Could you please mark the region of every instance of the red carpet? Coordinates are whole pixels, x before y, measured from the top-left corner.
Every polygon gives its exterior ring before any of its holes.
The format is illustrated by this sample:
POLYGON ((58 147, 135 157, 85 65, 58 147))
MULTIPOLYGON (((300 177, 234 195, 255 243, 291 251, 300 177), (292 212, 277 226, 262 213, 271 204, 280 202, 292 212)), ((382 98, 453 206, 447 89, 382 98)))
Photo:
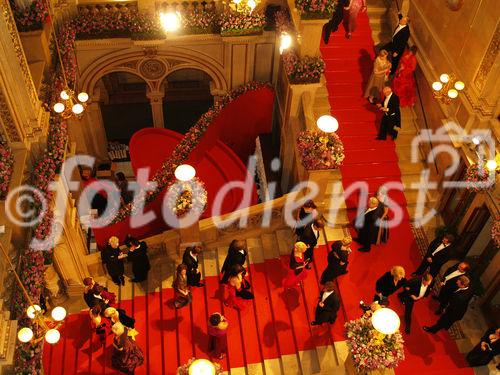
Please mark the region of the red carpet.
MULTIPOLYGON (((379 121, 374 121, 378 115, 376 109, 362 98, 363 90, 372 68, 373 52, 373 42, 366 13, 360 13, 358 21, 358 27, 351 40, 345 39, 342 29, 332 36, 328 45, 321 44, 321 52, 326 64, 326 76, 332 113, 340 122, 338 133, 344 143, 346 158, 341 170, 344 190, 352 183, 359 181, 368 182, 370 193, 375 193, 379 186, 389 181, 401 181, 394 141, 375 141, 379 121)), ((349 320, 360 316, 359 300, 371 301, 374 294, 375 280, 394 265, 404 266, 408 276, 417 267, 420 257, 408 220, 404 220, 397 228, 391 229, 388 245, 374 246, 370 253, 359 253, 356 245, 350 259, 349 273, 338 279, 344 305, 349 320)), ((413 312, 412 333, 404 336, 406 341, 406 359, 396 370, 397 374, 439 373, 444 374, 473 374, 472 368, 465 368, 465 361, 446 331, 433 336, 422 330, 422 325, 430 325, 437 320, 433 312, 438 307, 431 298, 417 303, 413 312)), ((350 218, 354 218, 359 198, 353 196, 345 198, 350 218)), ((406 201, 403 194, 397 191, 391 191, 388 196, 405 207, 406 201)), ((391 307, 402 315, 402 307, 397 298, 391 298, 391 307)))
MULTIPOLYGON (((228 333, 228 357, 220 362, 224 369, 242 367, 252 363, 261 363, 266 360, 329 344, 336 340, 343 340, 343 327, 345 320, 341 311, 334 326, 311 327, 309 323, 314 315, 318 292, 318 278, 326 262, 326 246, 320 246, 316 251, 318 261, 304 282, 304 289, 283 292, 282 280, 286 272, 288 257, 283 257, 257 264, 250 264, 249 275, 256 298, 242 313, 221 304, 222 290, 216 277, 207 277, 205 288, 193 288, 193 303, 188 307, 176 311, 172 306, 173 290, 169 288, 129 300, 120 300, 119 305, 136 318, 137 341, 144 352, 145 363, 136 370, 136 374, 174 374, 178 366, 188 361, 190 357, 208 358, 207 318, 211 312, 222 311, 231 324, 228 333)), ((70 315, 61 331, 62 337, 57 346, 46 345, 44 353, 45 375, 88 374, 118 374, 111 368, 112 336, 107 336, 106 343, 101 343, 96 336, 90 333, 90 322, 86 311, 79 314, 70 315)))

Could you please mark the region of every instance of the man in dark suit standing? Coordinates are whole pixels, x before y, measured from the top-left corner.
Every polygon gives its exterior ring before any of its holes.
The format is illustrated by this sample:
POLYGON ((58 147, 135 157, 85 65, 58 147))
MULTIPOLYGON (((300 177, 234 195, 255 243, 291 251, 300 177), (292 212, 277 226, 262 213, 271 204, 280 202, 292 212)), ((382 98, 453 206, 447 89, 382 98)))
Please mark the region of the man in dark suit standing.
POLYGON ((378 199, 374 197, 370 197, 367 210, 365 211, 361 227, 357 227, 358 229, 358 236, 355 240, 363 246, 357 250, 363 252, 367 252, 371 250, 371 245, 376 243, 378 232, 378 228, 376 224, 378 217, 378 212, 377 208, 379 203, 378 199))
POLYGON ((221 283, 227 283, 233 271, 233 266, 238 264, 239 265, 244 266, 248 253, 246 247, 246 242, 243 240, 234 240, 230 243, 227 255, 222 266, 221 271, 223 274, 221 281, 221 283))
POLYGON ((310 269, 310 264, 313 260, 314 253, 313 252, 317 244, 320 235, 320 231, 325 227, 325 220, 318 218, 313 220, 313 222, 305 226, 303 231, 298 241, 307 244, 307 249, 304 253, 304 259, 309 262, 306 266, 307 269, 310 269))
POLYGON ((466 262, 460 262, 448 268, 444 274, 444 278, 441 284, 441 288, 439 294, 437 298, 439 300, 440 306, 436 312, 436 316, 442 314, 454 292, 458 290, 457 280, 461 276, 467 275, 470 268, 470 265, 466 262))
POLYGON ((197 245, 195 246, 187 247, 184 252, 183 257, 182 263, 187 266, 187 274, 186 272, 187 280, 187 284, 191 286, 195 286, 200 287, 204 286, 204 284, 200 282, 201 278, 201 274, 198 269, 199 263, 198 255, 202 252, 202 246, 197 245))
POLYGON ((315 320, 310 324, 313 326, 322 324, 327 322, 331 324, 335 322, 340 305, 340 301, 334 290, 334 283, 331 281, 327 281, 325 285, 323 290, 320 294, 316 308, 315 313, 315 320))
POLYGON ((467 310, 469 302, 473 295, 471 288, 469 287, 470 281, 467 276, 460 276, 457 281, 458 289, 451 295, 448 306, 445 309, 444 313, 432 327, 424 326, 423 328, 426 332, 435 333, 442 329, 449 329, 453 323, 462 319, 467 310))
POLYGON ((399 18, 399 24, 395 29, 392 36, 391 42, 384 46, 383 48, 391 52, 392 60, 391 75, 394 75, 398 66, 400 58, 404 52, 410 37, 409 21, 409 17, 403 17, 400 13, 399 18))
POLYGON ((450 259, 453 247, 454 236, 450 234, 446 234, 441 238, 437 238, 432 241, 429 245, 426 253, 421 263, 413 275, 422 275, 429 267, 429 273, 435 278, 439 272, 441 267, 450 259))
POLYGON ((432 282, 433 277, 429 274, 425 274, 422 279, 416 278, 409 280, 404 287, 403 292, 399 293, 398 296, 400 300, 405 306, 405 331, 408 335, 410 333, 411 325, 411 316, 413 308, 415 302, 423 298, 428 296, 430 292, 430 285, 432 282))
POLYGON ((391 135, 392 139, 395 140, 398 134, 398 131, 401 127, 401 123, 400 104, 399 97, 394 93, 390 87, 386 86, 383 90, 383 93, 385 97, 383 103, 378 103, 377 106, 384 114, 381 121, 379 132, 376 138, 378 140, 386 140, 387 134, 391 135))

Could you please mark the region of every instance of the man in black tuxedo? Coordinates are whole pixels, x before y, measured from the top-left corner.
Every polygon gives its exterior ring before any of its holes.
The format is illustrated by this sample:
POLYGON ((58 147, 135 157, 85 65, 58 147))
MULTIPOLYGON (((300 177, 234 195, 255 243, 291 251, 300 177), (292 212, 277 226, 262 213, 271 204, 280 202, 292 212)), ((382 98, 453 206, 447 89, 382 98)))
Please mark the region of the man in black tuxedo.
POLYGON ((340 301, 334 290, 334 283, 331 281, 327 281, 325 285, 323 290, 320 294, 316 308, 315 313, 315 320, 310 324, 313 326, 322 324, 327 322, 331 324, 335 322, 340 305, 340 301))
POLYGON ((429 295, 431 289, 430 286, 433 278, 430 274, 426 274, 421 278, 415 278, 408 281, 404 287, 403 292, 399 293, 398 296, 400 300, 405 306, 405 331, 408 335, 410 333, 411 325, 411 316, 413 308, 415 302, 429 295))
POLYGON ((429 273, 435 278, 439 272, 441 267, 450 259, 453 247, 454 236, 450 234, 446 234, 441 238, 436 238, 429 244, 428 249, 421 263, 413 275, 422 275, 429 267, 429 273))
POLYGON ((370 197, 368 204, 368 207, 364 214, 362 226, 358 228, 358 236, 355 240, 363 246, 357 250, 363 252, 367 252, 371 250, 371 245, 376 243, 378 232, 378 227, 376 224, 378 217, 379 213, 377 209, 379 203, 378 199, 374 197, 370 197))
POLYGON ((440 304, 438 310, 436 311, 436 315, 442 314, 454 292, 458 290, 457 280, 461 276, 467 275, 470 268, 470 265, 466 262, 460 262, 448 268, 444 274, 444 277, 441 283, 441 288, 439 294, 437 298, 440 304))
POLYGON ((410 37, 409 21, 409 17, 403 17, 400 13, 399 18, 399 24, 395 29, 392 36, 391 42, 384 46, 383 49, 391 52, 392 60, 391 75, 394 75, 398 66, 400 58, 404 52, 410 37))
POLYGON ((310 269, 310 264, 313 260, 313 255, 314 257, 313 251, 317 244, 320 235, 320 231, 325 227, 325 222, 322 218, 318 218, 313 220, 313 222, 306 225, 301 235, 298 240, 298 241, 306 244, 308 248, 304 253, 304 259, 309 262, 306 266, 307 269, 310 269))
POLYGON ((227 255, 223 264, 221 271, 223 274, 221 281, 221 283, 227 283, 232 271, 234 265, 238 264, 239 265, 244 266, 246 259, 247 255, 246 242, 243 240, 233 240, 230 245, 228 251, 227 255))
POLYGON ((200 287, 204 286, 204 284, 200 282, 201 278, 201 274, 198 269, 199 263, 198 256, 202 251, 202 247, 199 245, 195 245, 197 246, 187 247, 184 252, 182 263, 187 266, 187 284, 191 286, 195 286, 200 287))
POLYGON ((385 97, 383 103, 377 103, 377 106, 384 114, 381 121, 379 132, 376 138, 378 140, 386 140, 387 134, 391 135, 392 139, 395 140, 401 127, 401 123, 400 104, 399 97, 394 93, 390 87, 386 86, 383 90, 383 93, 385 97))
POLYGON ((432 327, 424 326, 423 328, 426 332, 435 333, 442 329, 449 329, 453 323, 462 319, 467 310, 469 302, 473 295, 473 293, 469 285, 471 280, 466 276, 460 276, 457 281, 458 289, 451 295, 448 306, 445 309, 444 313, 432 327))

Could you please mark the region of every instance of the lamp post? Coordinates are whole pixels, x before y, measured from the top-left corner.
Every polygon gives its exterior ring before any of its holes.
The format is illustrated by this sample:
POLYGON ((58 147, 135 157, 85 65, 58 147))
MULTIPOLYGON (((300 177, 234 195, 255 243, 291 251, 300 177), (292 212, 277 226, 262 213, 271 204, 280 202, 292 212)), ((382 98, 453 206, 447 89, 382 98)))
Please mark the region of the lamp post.
POLYGON ((192 180, 195 176, 196 175, 196 171, 194 167, 188 164, 180 164, 175 170, 174 174, 177 179, 184 182, 192 180))
POLYGON ((458 97, 460 91, 461 91, 465 88, 465 84, 461 81, 456 78, 453 74, 448 74, 444 73, 440 75, 439 80, 432 83, 433 94, 435 98, 439 100, 443 103, 449 105, 453 99, 458 97))
POLYGON ((319 129, 322 131, 326 133, 330 133, 335 132, 338 130, 339 126, 338 120, 334 117, 330 115, 322 115, 322 116, 318 118, 316 123, 319 129))
POLYGON ((52 311, 52 319, 48 319, 43 316, 40 306, 34 304, 9 257, 2 243, 0 243, 0 249, 7 263, 15 278, 29 305, 26 312, 27 316, 35 322, 41 329, 41 336, 38 332, 34 333, 32 329, 28 327, 24 327, 19 330, 17 335, 19 340, 24 343, 30 342, 37 343, 44 339, 50 344, 54 344, 58 342, 60 338, 60 334, 58 330, 66 316, 66 311, 62 306, 55 307, 52 311))

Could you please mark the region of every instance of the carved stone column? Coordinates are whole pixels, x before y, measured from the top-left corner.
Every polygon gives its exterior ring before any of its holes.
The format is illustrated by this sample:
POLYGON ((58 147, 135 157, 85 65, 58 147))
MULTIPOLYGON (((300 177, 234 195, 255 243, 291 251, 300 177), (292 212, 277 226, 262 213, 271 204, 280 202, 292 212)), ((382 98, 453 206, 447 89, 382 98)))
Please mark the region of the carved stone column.
POLYGON ((164 128, 163 105, 164 92, 158 91, 154 92, 148 91, 147 96, 150 100, 152 111, 153 121, 154 127, 159 128, 164 128))

